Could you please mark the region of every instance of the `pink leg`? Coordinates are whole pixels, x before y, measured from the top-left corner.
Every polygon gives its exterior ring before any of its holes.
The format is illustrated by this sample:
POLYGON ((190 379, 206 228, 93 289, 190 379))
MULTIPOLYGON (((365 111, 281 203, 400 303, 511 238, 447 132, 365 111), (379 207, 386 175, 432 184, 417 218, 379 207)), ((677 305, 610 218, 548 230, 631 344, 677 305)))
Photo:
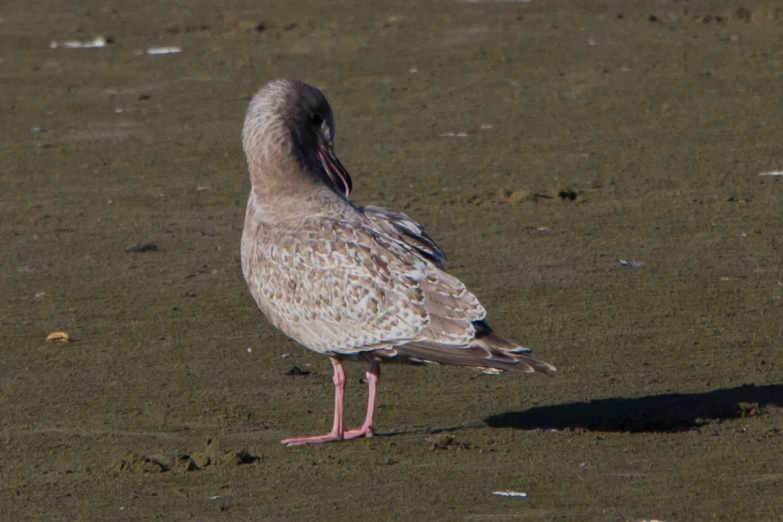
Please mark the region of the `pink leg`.
POLYGON ((335 398, 334 419, 332 431, 325 435, 291 438, 283 440, 282 443, 287 446, 294 446, 343 440, 344 436, 343 415, 345 387, 346 380, 345 371, 341 362, 335 358, 330 358, 334 371, 333 380, 335 387, 335 398))
POLYGON ((361 428, 352 430, 348 430, 344 432, 344 439, 351 439, 361 437, 370 437, 374 435, 374 414, 377 385, 380 375, 380 364, 377 362, 373 362, 371 368, 366 374, 369 385, 368 396, 368 406, 365 420, 361 428))

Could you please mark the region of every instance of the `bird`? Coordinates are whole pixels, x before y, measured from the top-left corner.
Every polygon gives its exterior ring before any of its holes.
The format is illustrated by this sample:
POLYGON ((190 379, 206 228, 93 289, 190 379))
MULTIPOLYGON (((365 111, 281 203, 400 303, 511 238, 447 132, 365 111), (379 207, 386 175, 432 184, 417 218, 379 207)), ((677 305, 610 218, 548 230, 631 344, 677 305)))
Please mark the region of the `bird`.
POLYGON ((287 446, 331 442, 375 435, 374 413, 381 363, 440 364, 470 367, 492 374, 507 371, 555 373, 556 367, 533 357, 531 350, 496 334, 487 321, 485 308, 463 283, 445 270, 446 256, 420 223, 401 212, 372 205, 358 206, 351 202, 352 178, 334 152, 335 125, 333 112, 323 92, 295 78, 268 81, 250 100, 241 133, 251 184, 241 241, 241 268, 253 299, 272 325, 304 347, 331 359, 335 395, 332 431, 322 435, 294 437, 281 441, 287 446), (360 361, 369 365, 366 375, 369 390, 365 420, 358 429, 345 429, 343 414, 346 385, 345 361, 360 361))

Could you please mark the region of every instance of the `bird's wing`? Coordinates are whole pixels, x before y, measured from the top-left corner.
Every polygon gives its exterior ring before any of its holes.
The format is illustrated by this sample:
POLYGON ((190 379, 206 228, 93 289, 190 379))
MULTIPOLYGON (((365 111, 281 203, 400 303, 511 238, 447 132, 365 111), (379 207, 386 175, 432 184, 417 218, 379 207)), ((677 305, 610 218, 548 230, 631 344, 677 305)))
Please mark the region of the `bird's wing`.
POLYGON ((484 319, 485 311, 474 295, 458 280, 440 269, 418 249, 362 221, 347 221, 315 216, 294 225, 264 230, 263 236, 249 242, 249 252, 242 253, 246 263, 245 274, 254 297, 271 322, 285 333, 307 347, 319 352, 347 355, 375 349, 388 349, 408 342, 417 341, 466 346, 477 333, 472 322, 484 319))
POLYGON ((390 237, 407 245, 415 250, 438 267, 442 269, 447 262, 445 254, 430 236, 425 232, 424 227, 403 213, 386 208, 369 205, 357 208, 376 228, 390 237))

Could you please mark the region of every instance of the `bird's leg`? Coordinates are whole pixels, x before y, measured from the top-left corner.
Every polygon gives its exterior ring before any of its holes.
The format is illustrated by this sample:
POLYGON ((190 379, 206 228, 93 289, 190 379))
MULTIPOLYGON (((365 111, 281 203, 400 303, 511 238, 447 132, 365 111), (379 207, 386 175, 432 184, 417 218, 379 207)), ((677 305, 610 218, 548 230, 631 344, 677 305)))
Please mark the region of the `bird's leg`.
POLYGON ((366 375, 369 386, 368 395, 368 403, 366 417, 364 422, 361 428, 353 430, 348 430, 344 432, 344 439, 351 439, 361 437, 370 437, 374 435, 374 414, 377 386, 380 375, 380 362, 374 361, 366 375))
POLYGON ((329 442, 342 440, 344 437, 343 412, 344 408, 344 398, 346 383, 345 371, 341 362, 335 358, 330 358, 334 369, 333 380, 335 388, 335 396, 334 419, 332 431, 325 435, 291 438, 283 440, 282 443, 287 446, 294 446, 317 443, 329 442))

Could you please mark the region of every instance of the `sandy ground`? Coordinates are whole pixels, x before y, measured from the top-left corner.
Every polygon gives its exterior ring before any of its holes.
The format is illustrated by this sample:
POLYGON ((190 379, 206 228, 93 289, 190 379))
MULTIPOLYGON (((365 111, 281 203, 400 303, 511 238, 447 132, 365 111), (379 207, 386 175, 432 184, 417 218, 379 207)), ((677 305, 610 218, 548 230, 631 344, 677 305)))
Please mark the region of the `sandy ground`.
MULTIPOLYGON (((779 2, 619 1, 340 2, 325 9, 321 2, 46 2, 33 0, 0 6, 0 243, 0 441, 0 517, 4 520, 561 520, 770 521, 783 519, 783 178, 759 174, 783 169, 783 6, 779 2), (330 364, 273 331, 252 302, 240 273, 238 246, 249 184, 238 137, 248 98, 267 80, 291 75, 324 89, 337 113, 337 152, 354 177, 356 202, 397 207, 424 223, 450 256, 450 269, 480 296, 497 330, 536 349, 539 357, 558 366, 558 376, 484 376, 464 369, 388 367, 381 382, 378 438, 287 450, 278 440, 328 429, 332 403, 330 364), (51 40, 90 40, 99 34, 113 39, 105 49, 49 49, 51 40), (157 56, 139 54, 151 46, 180 46, 181 54, 157 56), (67 330, 73 343, 45 342, 48 333, 67 330), (154 242, 157 251, 125 252, 138 242, 154 242), (505 489, 528 493, 525 499, 492 496, 505 489)), ((348 422, 359 422, 365 402, 362 366, 349 366, 348 422)))

